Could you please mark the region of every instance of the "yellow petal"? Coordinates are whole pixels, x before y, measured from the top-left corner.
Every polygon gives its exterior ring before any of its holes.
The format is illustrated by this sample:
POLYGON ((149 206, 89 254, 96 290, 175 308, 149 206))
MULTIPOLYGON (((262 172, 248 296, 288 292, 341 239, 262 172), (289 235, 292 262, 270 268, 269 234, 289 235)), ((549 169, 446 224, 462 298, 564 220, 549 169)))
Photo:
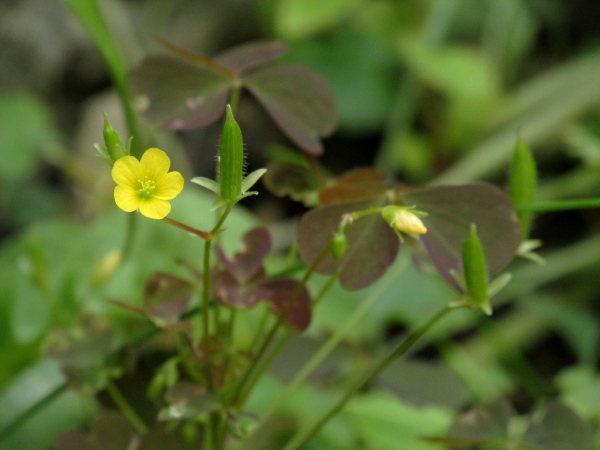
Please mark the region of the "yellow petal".
POLYGON ((144 176, 148 176, 152 180, 158 180, 164 176, 168 172, 170 165, 170 160, 165 152, 157 148, 149 148, 142 156, 140 163, 142 172, 144 176))
POLYGON ((170 172, 156 182, 156 186, 155 197, 159 199, 165 200, 169 200, 175 198, 181 192, 183 188, 184 182, 183 176, 178 172, 170 172))
POLYGON ((140 212, 145 216, 152 219, 162 219, 167 216, 171 209, 171 205, 168 201, 155 198, 145 200, 141 200, 139 208, 140 212))
POLYGON ((126 156, 117 160, 114 165, 112 171, 112 179, 119 185, 128 186, 132 188, 137 188, 138 181, 141 177, 142 179, 140 162, 134 157, 130 156, 126 156))
POLYGON ((139 209, 140 205, 140 199, 136 191, 132 188, 126 185, 120 185, 114 188, 114 195, 115 201, 118 207, 127 212, 131 212, 139 209))

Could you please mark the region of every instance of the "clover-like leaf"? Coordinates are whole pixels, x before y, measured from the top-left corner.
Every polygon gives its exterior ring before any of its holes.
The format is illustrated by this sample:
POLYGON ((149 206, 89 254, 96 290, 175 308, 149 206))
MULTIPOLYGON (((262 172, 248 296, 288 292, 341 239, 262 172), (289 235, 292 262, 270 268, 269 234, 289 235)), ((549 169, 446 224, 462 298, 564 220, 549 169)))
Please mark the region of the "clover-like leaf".
POLYGON ((73 382, 79 384, 90 384, 97 387, 101 386, 103 382, 102 374, 98 370, 105 367, 107 359, 115 349, 115 337, 113 328, 101 318, 93 316, 84 316, 72 328, 55 330, 49 334, 43 346, 43 353, 58 360, 65 375, 73 382))
POLYGON ((179 324, 181 314, 186 310, 194 290, 192 284, 185 280, 170 274, 157 272, 153 274, 149 279, 146 284, 144 292, 144 301, 147 313, 154 322, 160 325, 174 325, 179 324))
POLYGON ((592 450, 595 448, 594 439, 594 434, 590 426, 585 422, 570 408, 556 401, 550 401, 546 407, 543 415, 540 420, 533 420, 526 431, 522 442, 538 450, 568 450, 572 449, 585 450, 592 450))
POLYGON ((138 109, 145 114, 148 119, 162 127, 181 130, 187 130, 206 126, 216 121, 224 112, 231 83, 232 76, 227 74, 227 69, 220 71, 212 66, 170 55, 153 55, 145 58, 130 74, 130 80, 138 109))
POLYGON ((453 448, 458 447, 465 447, 470 448, 474 446, 494 445, 498 448, 510 448, 508 431, 509 427, 509 422, 514 414, 512 407, 506 400, 500 400, 490 405, 477 406, 459 416, 451 426, 445 437, 435 437, 427 438, 428 441, 445 444, 453 448))
MULTIPOLYGON (((373 283, 383 275, 395 259, 400 247, 399 239, 389 225, 383 220, 379 214, 372 214, 356 220, 346 231, 348 246, 343 258, 336 260, 329 253, 317 268, 318 273, 333 274, 338 268, 341 270, 339 278, 341 286, 349 290, 361 289, 373 283)), ((324 249, 330 248, 331 240, 338 229, 342 215, 383 205, 383 199, 373 199, 356 202, 352 202, 321 206, 305 214, 300 221, 297 234, 297 238, 300 255, 305 263, 309 265, 313 263, 324 249)))
POLYGON ((334 182, 321 192, 319 198, 321 205, 363 200, 375 197, 382 197, 388 188, 384 183, 386 176, 384 173, 372 168, 367 167, 363 167, 345 173, 333 181, 334 182))
POLYGON ((250 283, 242 283, 234 278, 231 274, 224 272, 218 276, 216 284, 216 297, 223 303, 234 308, 245 309, 252 307, 260 301, 269 298, 271 291, 262 287, 260 283, 264 278, 264 274, 261 268, 260 273, 259 280, 254 280, 250 283))
POLYGON ((187 381, 183 381, 168 390, 165 394, 165 399, 169 406, 161 410, 158 416, 159 420, 180 420, 199 416, 219 409, 221 405, 218 398, 215 394, 207 392, 204 388, 187 381))
POLYGON ((415 205, 418 210, 426 212, 427 216, 422 219, 428 231, 421 239, 434 265, 443 278, 456 289, 463 292, 450 273, 451 270, 462 273, 462 248, 472 224, 476 224, 478 234, 485 253, 488 273, 496 272, 508 264, 515 257, 520 241, 520 227, 514 208, 507 194, 494 186, 485 184, 472 184, 456 186, 440 186, 425 188, 419 191, 402 193, 406 205, 415 205))
POLYGON ((310 323, 311 317, 310 305, 311 301, 310 295, 305 287, 302 287, 298 295, 292 296, 299 287, 300 283, 296 280, 290 279, 272 279, 261 284, 261 288, 269 291, 269 295, 267 299, 270 309, 277 315, 285 314, 284 322, 299 331, 305 330, 310 323), (293 302, 290 307, 290 302, 293 302))
POLYGON ((221 247, 216 244, 215 249, 220 262, 228 273, 232 275, 236 281, 243 283, 248 281, 256 276, 262 267, 263 261, 271 249, 271 241, 269 233, 267 229, 263 227, 259 227, 251 230, 244 235, 242 239, 244 249, 240 252, 236 253, 233 258, 228 257, 221 247))
POLYGON ((288 196, 296 201, 302 201, 306 206, 316 204, 319 193, 324 186, 323 181, 317 176, 313 170, 306 166, 294 163, 280 162, 273 162, 268 165, 268 170, 264 178, 264 184, 270 192, 279 197, 288 196))
POLYGON ((245 73, 262 66, 286 53, 289 47, 286 43, 278 41, 260 41, 258 42, 252 42, 240 45, 222 53, 215 57, 215 61, 231 70, 234 74, 239 75, 245 73))
POLYGON ((328 136, 334 131, 338 117, 335 98, 322 78, 312 70, 302 65, 291 64, 264 68, 247 75, 245 81, 246 86, 266 110, 278 127, 302 150, 311 155, 319 155, 323 153, 323 147, 320 138, 328 136))

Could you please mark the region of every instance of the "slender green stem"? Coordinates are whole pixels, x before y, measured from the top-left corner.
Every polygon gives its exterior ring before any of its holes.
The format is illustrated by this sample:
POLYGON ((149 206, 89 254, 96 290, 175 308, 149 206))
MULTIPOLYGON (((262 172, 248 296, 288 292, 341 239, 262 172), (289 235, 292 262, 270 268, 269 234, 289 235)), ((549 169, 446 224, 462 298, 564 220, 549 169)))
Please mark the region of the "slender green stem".
POLYGON ((246 386, 252 377, 254 371, 257 370, 258 365, 271 343, 274 337, 284 322, 291 311, 293 306, 305 287, 308 280, 330 251, 329 245, 326 245, 309 268, 300 282, 291 294, 289 299, 285 307, 279 315, 276 322, 270 330, 241 380, 232 398, 232 404, 237 405, 246 386))
POLYGON ((58 398, 68 390, 68 383, 62 383, 44 397, 29 408, 25 410, 0 429, 0 443, 10 435, 14 431, 48 405, 58 398))
POLYGON ((263 314, 260 320, 256 329, 256 333, 250 345, 247 349, 249 351, 257 347, 258 343, 260 339, 263 335, 263 331, 269 318, 271 314, 268 308, 265 306, 263 314))
MULTIPOLYGON (((266 357, 264 357, 258 368, 255 372, 251 380, 246 384, 248 385, 243 394, 241 395, 239 403, 243 405, 252 391, 257 382, 258 382, 264 373, 271 365, 274 359, 280 354, 294 334, 292 331, 288 330, 266 357)), ((338 269, 328 280, 312 302, 313 309, 326 294, 334 284, 338 278, 341 270, 338 269)))
POLYGON ((127 401, 116 386, 108 377, 106 380, 106 388, 111 398, 117 406, 123 413, 131 423, 140 435, 144 435, 149 431, 146 425, 127 401))
POLYGON ((376 301, 381 297, 400 273, 408 266, 409 258, 404 258, 394 271, 378 284, 374 290, 367 296, 353 313, 319 349, 300 370, 286 388, 275 401, 270 404, 269 408, 263 415, 263 423, 267 423, 267 418, 271 416, 276 410, 306 379, 314 371, 348 334, 365 315, 376 301))
POLYGON ((517 208, 518 211, 547 212, 569 210, 579 209, 600 208, 600 198, 594 198, 590 199, 585 199, 563 200, 552 201, 535 203, 530 205, 522 205, 517 208))
POLYGON ((383 369, 399 357, 405 354, 411 347, 415 343, 436 323, 453 309, 446 307, 435 315, 426 323, 417 329, 395 347, 381 360, 354 383, 337 402, 310 427, 300 431, 284 448, 284 450, 297 450, 319 431, 330 419, 343 409, 348 402, 354 395, 358 391, 375 379, 383 369))
POLYGON ((229 96, 229 104, 231 108, 233 114, 235 114, 240 96, 242 87, 241 83, 239 81, 235 81, 237 82, 234 82, 234 86, 229 96))

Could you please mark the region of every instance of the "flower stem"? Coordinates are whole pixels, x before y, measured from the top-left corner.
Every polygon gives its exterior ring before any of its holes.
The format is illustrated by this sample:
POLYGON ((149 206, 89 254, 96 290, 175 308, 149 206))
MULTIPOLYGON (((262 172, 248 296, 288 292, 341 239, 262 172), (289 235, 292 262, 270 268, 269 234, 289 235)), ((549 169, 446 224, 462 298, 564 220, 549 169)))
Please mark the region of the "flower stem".
POLYGON ((205 232, 194 228, 172 219, 168 217, 162 218, 162 220, 176 227, 186 231, 190 233, 200 237, 203 239, 210 239, 212 233, 205 232))
MULTIPOLYGON (((254 387, 264 373, 271 365, 273 361, 282 351, 293 336, 293 332, 291 330, 287 330, 285 334, 272 349, 269 354, 265 357, 249 382, 245 392, 241 395, 239 403, 244 404, 250 394, 251 394, 254 387)), ((338 269, 328 280, 312 302, 313 309, 326 294, 333 285, 339 276, 340 270, 338 269)))
POLYGON ((245 373, 232 397, 232 404, 238 405, 247 383, 253 378, 253 372, 257 370, 260 361, 263 357, 277 332, 291 311, 293 306, 305 287, 308 280, 313 273, 330 251, 330 246, 326 245, 308 269, 301 281, 292 292, 288 301, 285 307, 279 315, 276 322, 270 330, 245 373))
POLYGON ((518 211, 545 212, 579 209, 600 208, 600 198, 593 198, 589 199, 559 200, 555 201, 541 202, 528 205, 522 205, 517 208, 518 211))
POLYGON ((417 329, 395 347, 380 361, 355 382, 338 401, 335 405, 334 405, 311 426, 297 434, 292 439, 284 448, 284 450, 297 450, 319 431, 330 419, 343 409, 348 402, 354 395, 358 391, 375 379, 383 369, 384 369, 393 361, 407 352, 413 344, 417 342, 430 328, 447 314, 452 308, 446 307, 435 315, 426 323, 417 329))
MULTIPOLYGON (((386 279, 381 281, 373 291, 367 296, 353 313, 319 349, 306 363, 287 386, 283 392, 269 405, 269 409, 263 414, 263 423, 267 423, 267 418, 271 416, 276 410, 291 394, 313 372, 349 333, 370 309, 372 305, 376 302, 389 287, 399 274, 402 271, 408 266, 409 261, 406 257, 386 279)), ((317 296, 314 303, 318 300, 319 296, 317 296)))
POLYGON ((123 396, 117 387, 110 378, 106 378, 106 388, 111 398, 117 406, 123 413, 131 423, 140 435, 144 435, 148 432, 148 428, 135 411, 123 396))

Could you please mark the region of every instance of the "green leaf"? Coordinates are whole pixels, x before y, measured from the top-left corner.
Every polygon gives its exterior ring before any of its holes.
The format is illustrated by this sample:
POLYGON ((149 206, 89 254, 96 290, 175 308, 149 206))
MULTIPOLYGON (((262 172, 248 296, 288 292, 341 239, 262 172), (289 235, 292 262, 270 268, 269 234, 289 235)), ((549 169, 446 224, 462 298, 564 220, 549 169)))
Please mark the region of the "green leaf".
POLYGON ((425 82, 440 90, 451 97, 480 103, 494 99, 499 91, 499 77, 489 61, 483 55, 465 46, 453 45, 455 46, 435 47, 427 44, 417 37, 410 35, 401 38, 398 42, 398 48, 401 55, 412 70, 425 82))
POLYGON ((254 185, 267 171, 267 169, 257 169, 245 177, 242 183, 242 192, 245 193, 249 191, 254 185))
POLYGON ((13 183, 27 178, 32 175, 38 157, 47 145, 56 141, 56 132, 52 125, 50 112, 47 107, 42 101, 31 94, 22 92, 0 94, 0 158, 2 162, 0 166, 0 181, 13 183))
POLYGON ((271 162, 268 166, 268 170, 264 179, 264 183, 268 190, 278 197, 288 196, 295 201, 300 201, 307 205, 313 205, 317 203, 318 195, 324 184, 315 173, 314 170, 300 164, 283 162, 271 162))
POLYGON ((360 0, 330 0, 326 1, 316 0, 279 0, 277 6, 275 18, 275 26, 278 35, 285 39, 299 39, 307 37, 328 29, 336 24, 344 18, 351 10, 357 6, 360 0))
POLYGON ((541 418, 531 423, 525 433, 522 441, 526 444, 531 445, 540 450, 594 450, 595 446, 594 441, 594 435, 590 426, 583 421, 572 409, 556 401, 550 401, 546 407, 541 418))
POLYGON ((213 192, 218 195, 220 195, 220 188, 219 183, 218 183, 214 180, 204 177, 196 177, 192 178, 191 182, 199 185, 213 192))
MULTIPOLYGON (((509 194, 517 209, 521 206, 534 204, 537 181, 537 171, 535 161, 532 153, 528 145, 518 136, 514 152, 511 167, 509 185, 509 194)), ((528 237, 532 219, 532 212, 528 211, 519 211, 518 215, 521 227, 521 233, 523 240, 528 237)))

